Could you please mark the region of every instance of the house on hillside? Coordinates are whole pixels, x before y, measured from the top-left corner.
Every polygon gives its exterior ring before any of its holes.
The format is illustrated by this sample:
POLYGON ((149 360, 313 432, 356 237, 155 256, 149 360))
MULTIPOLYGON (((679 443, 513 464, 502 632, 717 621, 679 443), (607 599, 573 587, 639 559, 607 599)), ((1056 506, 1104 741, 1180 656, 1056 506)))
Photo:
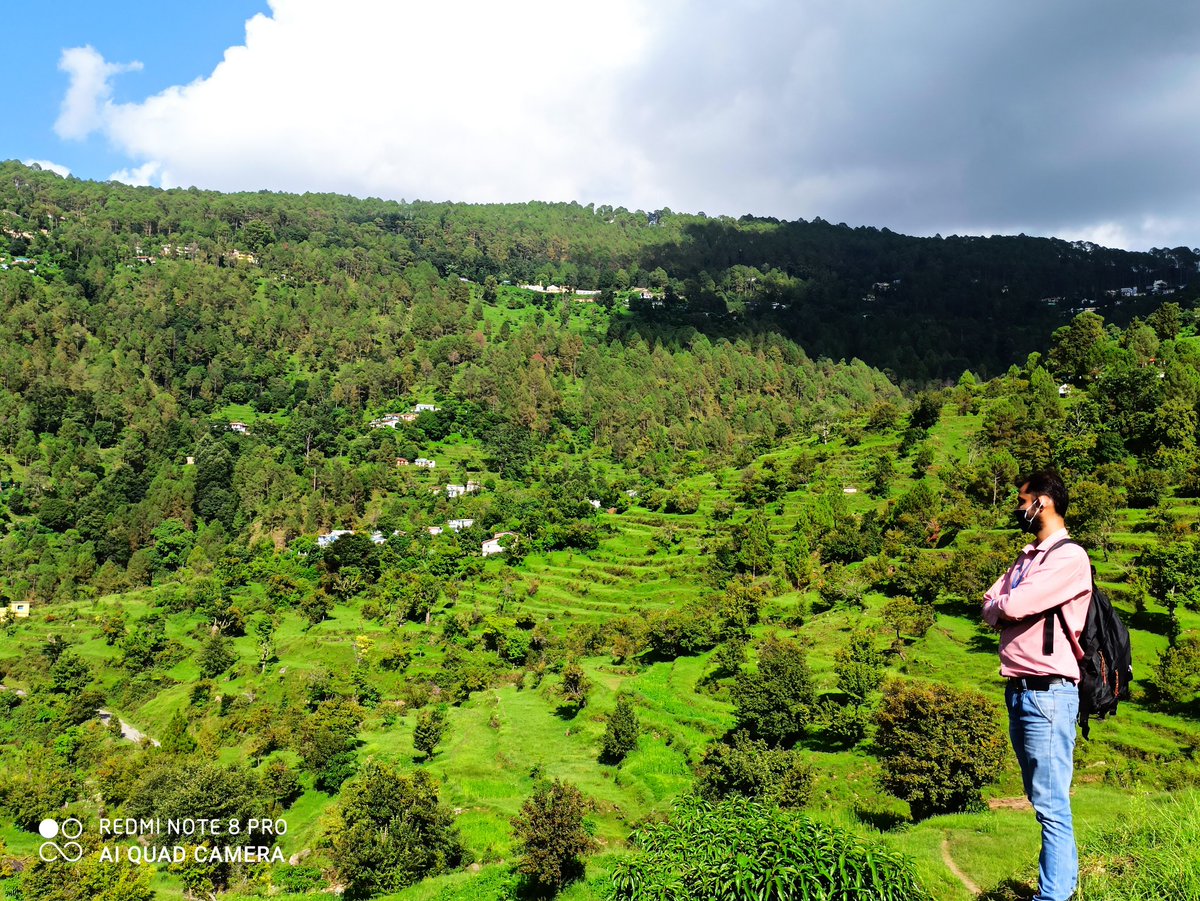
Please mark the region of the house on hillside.
POLYGON ((228 430, 243 434, 249 434, 249 427, 246 423, 239 421, 233 421, 228 424, 228 430))
POLYGON ((354 534, 353 530, 333 530, 328 533, 319 535, 317 539, 317 545, 321 548, 325 548, 331 545, 344 535, 349 535, 354 534))
POLYGON ((398 467, 405 467, 410 465, 410 461, 406 458, 402 457, 397 457, 395 460, 395 465, 398 467))
POLYGON ((445 486, 446 496, 451 499, 459 497, 466 493, 466 487, 462 485, 449 484, 445 486))
POLYGON ((432 536, 434 536, 442 534, 444 530, 442 527, 436 526, 431 526, 427 528, 428 533, 432 536))
POLYGON ((0 621, 10 617, 15 618, 28 618, 30 614, 30 602, 26 601, 14 601, 4 607, 0 607, 0 621))
POLYGON ((482 542, 481 549, 481 553, 483 557, 503 553, 506 547, 501 545, 501 539, 507 537, 517 538, 516 533, 510 532, 501 532, 482 542))
POLYGON ((401 420, 407 423, 411 423, 416 421, 418 417, 418 414, 413 412, 407 412, 399 416, 401 420))
POLYGON ((418 414, 424 412, 437 412, 440 408, 435 405, 419 403, 413 407, 413 412, 418 414))
POLYGON ((420 457, 413 461, 413 465, 422 468, 433 469, 436 465, 434 460, 420 457))
POLYGON ((469 528, 474 525, 474 519, 452 519, 447 522, 447 527, 456 532, 469 528))
POLYGON ((384 416, 373 420, 369 423, 372 428, 390 428, 395 429, 403 417, 401 414, 388 414, 384 416))

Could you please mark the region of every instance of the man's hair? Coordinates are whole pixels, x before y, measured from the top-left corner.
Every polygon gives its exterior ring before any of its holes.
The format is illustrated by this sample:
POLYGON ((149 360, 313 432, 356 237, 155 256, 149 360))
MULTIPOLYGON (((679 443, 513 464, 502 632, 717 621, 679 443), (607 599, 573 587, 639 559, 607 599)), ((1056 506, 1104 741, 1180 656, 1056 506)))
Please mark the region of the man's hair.
POLYGON ((1047 469, 1032 472, 1018 478, 1015 484, 1020 489, 1028 485, 1028 493, 1037 496, 1045 495, 1050 497, 1054 503, 1056 513, 1061 516, 1065 516, 1069 505, 1069 498, 1067 489, 1061 477, 1055 470, 1047 469))

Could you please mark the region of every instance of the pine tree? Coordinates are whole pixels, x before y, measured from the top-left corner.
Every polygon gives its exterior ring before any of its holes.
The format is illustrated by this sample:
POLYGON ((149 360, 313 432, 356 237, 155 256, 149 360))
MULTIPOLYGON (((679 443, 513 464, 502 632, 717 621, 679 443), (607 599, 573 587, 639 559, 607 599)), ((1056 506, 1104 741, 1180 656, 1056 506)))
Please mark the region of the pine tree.
POLYGON ((623 694, 618 697, 616 706, 608 720, 602 746, 601 760, 606 763, 619 764, 627 754, 635 748, 640 730, 638 719, 630 698, 623 694))

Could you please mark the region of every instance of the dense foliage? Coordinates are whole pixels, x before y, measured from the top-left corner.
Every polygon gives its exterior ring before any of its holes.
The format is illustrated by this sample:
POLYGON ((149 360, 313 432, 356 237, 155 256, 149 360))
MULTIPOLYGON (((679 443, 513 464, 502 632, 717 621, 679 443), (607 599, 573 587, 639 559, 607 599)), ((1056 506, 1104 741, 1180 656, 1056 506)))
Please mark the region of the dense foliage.
POLYGON ((880 846, 865 841, 841 829, 801 816, 781 813, 777 809, 741 799, 732 799, 713 805, 697 799, 678 802, 669 822, 642 828, 632 838, 639 853, 618 863, 613 879, 616 898, 626 901, 744 901, 797 901, 802 898, 829 901, 910 901, 929 897, 918 884, 910 862, 880 846))

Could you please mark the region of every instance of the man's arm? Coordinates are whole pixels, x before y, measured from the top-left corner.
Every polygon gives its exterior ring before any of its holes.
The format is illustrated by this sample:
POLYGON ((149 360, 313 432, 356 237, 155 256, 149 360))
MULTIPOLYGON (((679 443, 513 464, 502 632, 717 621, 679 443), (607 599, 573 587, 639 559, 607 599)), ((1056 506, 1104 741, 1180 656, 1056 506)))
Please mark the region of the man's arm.
POLYGON ((1091 589, 1090 572, 1090 561, 1085 551, 1077 545, 1066 546, 1043 558, 1014 589, 996 597, 994 606, 996 614, 1000 620, 1017 621, 1036 615, 1080 596, 1091 589))
POLYGON ((1000 599, 1008 595, 1001 593, 1008 574, 1006 570, 985 593, 982 606, 982 616, 985 622, 995 628, 1001 628, 1004 623, 1004 619, 999 608, 1000 599))

